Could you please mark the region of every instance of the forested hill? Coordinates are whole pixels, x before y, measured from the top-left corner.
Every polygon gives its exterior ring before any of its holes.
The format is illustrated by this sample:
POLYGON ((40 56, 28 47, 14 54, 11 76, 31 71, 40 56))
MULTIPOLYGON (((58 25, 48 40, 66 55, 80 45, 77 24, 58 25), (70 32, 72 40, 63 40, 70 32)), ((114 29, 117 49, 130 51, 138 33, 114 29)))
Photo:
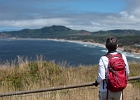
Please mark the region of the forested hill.
POLYGON ((1 38, 12 38, 10 37, 19 38, 51 38, 60 39, 77 40, 81 40, 87 42, 87 41, 89 42, 104 43, 106 38, 110 36, 116 36, 118 38, 119 42, 119 46, 124 48, 124 50, 131 52, 140 52, 140 31, 138 30, 126 30, 120 29, 104 31, 91 32, 84 30, 75 30, 68 28, 67 27, 58 25, 59 26, 54 25, 53 26, 40 28, 41 29, 24 29, 17 31, 9 31, 1 32, 0 35, 1 38))
POLYGON ((54 25, 50 27, 44 27, 40 29, 25 29, 17 31, 2 32, 0 33, 3 33, 5 36, 10 37, 26 38, 53 38, 65 35, 69 35, 74 33, 75 31, 71 29, 64 26, 56 26, 54 25))

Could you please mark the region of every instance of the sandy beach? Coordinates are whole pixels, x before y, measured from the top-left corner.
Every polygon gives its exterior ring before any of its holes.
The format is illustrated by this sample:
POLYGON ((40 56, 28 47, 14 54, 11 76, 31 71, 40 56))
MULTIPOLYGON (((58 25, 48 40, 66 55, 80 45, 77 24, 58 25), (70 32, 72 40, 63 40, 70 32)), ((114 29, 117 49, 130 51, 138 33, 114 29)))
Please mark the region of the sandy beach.
POLYGON ((49 40, 57 41, 68 42, 72 42, 76 43, 89 44, 101 47, 105 48, 105 46, 106 45, 97 43, 89 42, 85 42, 78 40, 71 40, 59 39, 46 39, 49 40))

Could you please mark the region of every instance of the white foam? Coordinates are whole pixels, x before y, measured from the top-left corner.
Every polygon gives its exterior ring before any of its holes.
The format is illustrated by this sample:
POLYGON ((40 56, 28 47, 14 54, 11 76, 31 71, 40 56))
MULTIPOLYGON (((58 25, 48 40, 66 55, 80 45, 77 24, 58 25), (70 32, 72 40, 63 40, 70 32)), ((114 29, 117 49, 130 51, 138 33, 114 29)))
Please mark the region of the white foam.
MULTIPOLYGON (((101 44, 88 42, 76 41, 71 40, 73 41, 69 40, 59 39, 46 39, 49 40, 55 41, 66 42, 70 42, 80 44, 86 47, 90 47, 95 48, 96 46, 99 47, 106 48, 101 44)), ((140 59, 140 54, 134 54, 126 52, 124 52, 119 49, 117 51, 123 54, 128 57, 137 58, 135 59, 140 59)), ((107 50, 100 50, 103 52, 107 52, 107 50)))
POLYGON ((136 54, 134 54, 126 52, 122 52, 125 56, 134 58, 139 59, 140 59, 140 55, 136 54))
POLYGON ((103 52, 107 52, 107 50, 100 50, 103 52))
MULTIPOLYGON (((123 54, 127 57, 136 58, 136 59, 140 59, 140 54, 134 54, 122 51, 120 50, 116 50, 119 52, 123 54)), ((106 52, 107 54, 107 50, 101 50, 102 52, 106 52)))

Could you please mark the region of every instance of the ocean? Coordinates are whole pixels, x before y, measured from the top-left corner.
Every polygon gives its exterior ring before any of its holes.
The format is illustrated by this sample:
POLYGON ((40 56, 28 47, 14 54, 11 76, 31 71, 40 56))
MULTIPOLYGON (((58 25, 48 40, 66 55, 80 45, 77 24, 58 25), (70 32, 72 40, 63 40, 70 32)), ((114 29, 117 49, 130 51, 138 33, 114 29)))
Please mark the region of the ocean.
MULTIPOLYGON (((45 59, 45 60, 54 61, 57 63, 61 63, 65 62, 69 65, 71 66, 84 65, 93 65, 98 64, 99 60, 101 56, 107 53, 107 51, 104 47, 96 45, 91 43, 87 43, 78 41, 71 41, 61 40, 57 40, 37 39, 0 39, 0 60, 1 62, 17 60, 17 58, 18 56, 32 60, 36 59, 36 56, 38 56, 42 55, 45 59)), ((140 55, 136 55, 125 52, 119 51, 126 55, 128 61, 140 61, 140 55)))

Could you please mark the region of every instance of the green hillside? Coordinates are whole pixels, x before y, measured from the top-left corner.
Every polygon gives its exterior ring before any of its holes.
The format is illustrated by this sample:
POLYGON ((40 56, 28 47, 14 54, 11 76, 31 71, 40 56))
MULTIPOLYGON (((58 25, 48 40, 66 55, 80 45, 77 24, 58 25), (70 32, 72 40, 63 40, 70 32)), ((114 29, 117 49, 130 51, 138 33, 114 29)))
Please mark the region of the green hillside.
POLYGON ((1 38, 9 38, 13 37, 18 38, 51 38, 60 39, 75 40, 79 40, 87 42, 91 42, 104 44, 105 41, 107 37, 112 36, 114 36, 118 38, 119 43, 119 47, 121 47, 126 51, 140 53, 140 31, 138 30, 123 30, 119 29, 113 30, 103 31, 91 32, 84 30, 75 30, 68 28, 67 27, 58 25, 59 26, 54 25, 53 26, 40 28, 41 29, 24 29, 17 31, 9 31, 1 32, 0 35, 1 38))

